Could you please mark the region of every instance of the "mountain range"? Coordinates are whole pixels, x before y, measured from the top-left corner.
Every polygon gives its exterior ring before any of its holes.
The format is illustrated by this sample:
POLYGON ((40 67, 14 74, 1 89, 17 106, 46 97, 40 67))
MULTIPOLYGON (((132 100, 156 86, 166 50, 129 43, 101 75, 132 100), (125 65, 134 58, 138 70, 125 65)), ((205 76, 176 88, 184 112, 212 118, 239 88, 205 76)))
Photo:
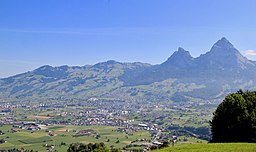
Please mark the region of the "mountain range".
POLYGON ((249 60, 240 53, 226 38, 222 38, 213 45, 210 51, 195 58, 190 55, 190 53, 182 48, 178 48, 167 60, 161 64, 155 65, 137 62, 133 63, 122 63, 111 60, 106 62, 83 66, 66 66, 54 67, 47 65, 38 68, 38 69, 6 78, 0 79, 0 99, 10 101, 24 100, 35 101, 58 100, 86 100, 92 98, 98 98, 112 100, 147 101, 157 102, 159 101, 182 102, 204 100, 209 100, 220 99, 229 93, 242 89, 247 89, 256 90, 256 62, 249 60))

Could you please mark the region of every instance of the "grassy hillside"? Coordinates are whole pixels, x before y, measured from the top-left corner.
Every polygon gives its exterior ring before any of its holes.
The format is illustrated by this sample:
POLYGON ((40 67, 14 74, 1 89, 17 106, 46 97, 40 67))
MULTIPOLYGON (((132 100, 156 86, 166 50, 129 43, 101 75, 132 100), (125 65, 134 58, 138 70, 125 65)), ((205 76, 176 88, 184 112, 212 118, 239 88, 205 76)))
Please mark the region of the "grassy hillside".
MULTIPOLYGON (((141 63, 122 63, 114 61, 110 61, 84 66, 75 66, 71 67, 67 66, 53 67, 46 65, 32 71, 6 78, 0 80, 0 99, 6 101, 19 101, 17 102, 32 101, 44 102, 47 100, 83 101, 92 97, 109 99, 135 101, 150 101, 154 102, 169 101, 174 101, 179 102, 215 99, 220 99, 224 97, 228 94, 239 89, 247 90, 245 89, 255 90, 256 74, 256 66, 250 66, 255 64, 251 63, 247 66, 247 61, 244 69, 238 66, 234 69, 228 66, 216 63, 222 63, 222 59, 214 64, 208 63, 208 58, 198 64, 187 65, 179 62, 181 58, 175 58, 175 62, 169 61, 159 65, 152 65, 141 63)), ((230 52, 225 48, 220 52, 230 52)), ((236 62, 240 59, 235 58, 231 61, 236 62)))
POLYGON ((153 151, 156 152, 256 152, 256 144, 250 143, 219 143, 217 144, 194 144, 178 145, 174 147, 170 147, 159 150, 153 151))

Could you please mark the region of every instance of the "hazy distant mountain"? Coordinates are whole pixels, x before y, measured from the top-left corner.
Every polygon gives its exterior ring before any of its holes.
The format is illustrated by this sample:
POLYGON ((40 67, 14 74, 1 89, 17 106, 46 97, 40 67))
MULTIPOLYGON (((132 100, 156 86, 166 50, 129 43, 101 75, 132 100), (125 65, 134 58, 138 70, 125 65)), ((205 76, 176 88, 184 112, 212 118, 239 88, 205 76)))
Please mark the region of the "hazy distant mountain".
POLYGON ((93 97, 114 99, 129 100, 134 101, 138 100, 159 101, 174 101, 178 102, 201 99, 211 99, 220 98, 231 92, 241 89, 256 89, 255 83, 256 81, 256 63, 245 58, 225 37, 214 44, 210 51, 194 59, 187 50, 180 48, 169 57, 168 60, 159 65, 153 65, 141 63, 122 63, 114 61, 109 61, 102 63, 80 67, 74 67, 64 66, 58 67, 44 66, 35 70, 0 80, 0 98, 11 100, 34 100, 57 99, 55 100, 72 99, 83 100, 93 97))

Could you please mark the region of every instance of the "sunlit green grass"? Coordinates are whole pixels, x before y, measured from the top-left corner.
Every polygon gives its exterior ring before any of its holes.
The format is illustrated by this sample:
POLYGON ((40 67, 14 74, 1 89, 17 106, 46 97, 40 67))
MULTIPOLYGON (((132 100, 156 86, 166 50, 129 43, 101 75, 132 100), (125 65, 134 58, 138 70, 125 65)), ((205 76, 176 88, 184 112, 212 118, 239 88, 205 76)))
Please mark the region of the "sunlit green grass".
POLYGON ((172 147, 170 147, 154 151, 155 152, 256 152, 256 144, 250 143, 219 143, 215 144, 187 144, 179 145, 172 147))
POLYGON ((55 146, 55 150, 60 151, 66 151, 68 147, 71 143, 95 143, 104 142, 109 148, 112 144, 117 148, 121 148, 129 144, 133 141, 137 139, 145 138, 150 139, 150 135, 148 131, 133 132, 133 136, 129 136, 126 134, 115 131, 118 127, 106 126, 70 126, 72 125, 64 126, 65 125, 48 126, 46 129, 37 131, 31 131, 15 128, 9 125, 0 126, 0 130, 1 130, 6 134, 0 135, 0 139, 3 139, 8 142, 0 145, 0 150, 8 149, 13 148, 20 148, 22 147, 26 149, 32 150, 43 151, 47 151, 44 145, 48 144, 52 144, 55 146), (95 133, 90 136, 73 137, 73 135, 80 131, 85 129, 93 129, 96 133, 100 135, 100 138, 98 139, 95 138, 95 133), (49 137, 47 131, 51 131, 56 135, 49 137), (10 129, 19 130, 19 132, 11 133, 10 129), (66 143, 66 145, 61 145, 62 142, 66 143))

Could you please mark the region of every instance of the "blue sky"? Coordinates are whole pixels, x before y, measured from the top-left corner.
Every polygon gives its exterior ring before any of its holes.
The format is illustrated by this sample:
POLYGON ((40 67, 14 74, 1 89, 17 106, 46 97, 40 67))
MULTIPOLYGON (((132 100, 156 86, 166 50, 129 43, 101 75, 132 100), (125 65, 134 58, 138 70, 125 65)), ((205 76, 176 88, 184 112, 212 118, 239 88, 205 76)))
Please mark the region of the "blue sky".
POLYGON ((1 0, 0 5, 0 77, 5 77, 34 69, 40 66, 45 65, 59 66, 60 65, 80 65, 93 64, 110 60, 115 60, 123 62, 134 62, 139 61, 154 64, 158 64, 166 60, 180 46, 191 52, 192 56, 196 57, 203 53, 210 50, 211 46, 219 39, 224 36, 233 43, 236 48, 244 55, 247 49, 248 58, 255 60, 255 56, 256 45, 255 41, 256 29, 256 0, 78 0, 74 1, 68 0, 1 0))

